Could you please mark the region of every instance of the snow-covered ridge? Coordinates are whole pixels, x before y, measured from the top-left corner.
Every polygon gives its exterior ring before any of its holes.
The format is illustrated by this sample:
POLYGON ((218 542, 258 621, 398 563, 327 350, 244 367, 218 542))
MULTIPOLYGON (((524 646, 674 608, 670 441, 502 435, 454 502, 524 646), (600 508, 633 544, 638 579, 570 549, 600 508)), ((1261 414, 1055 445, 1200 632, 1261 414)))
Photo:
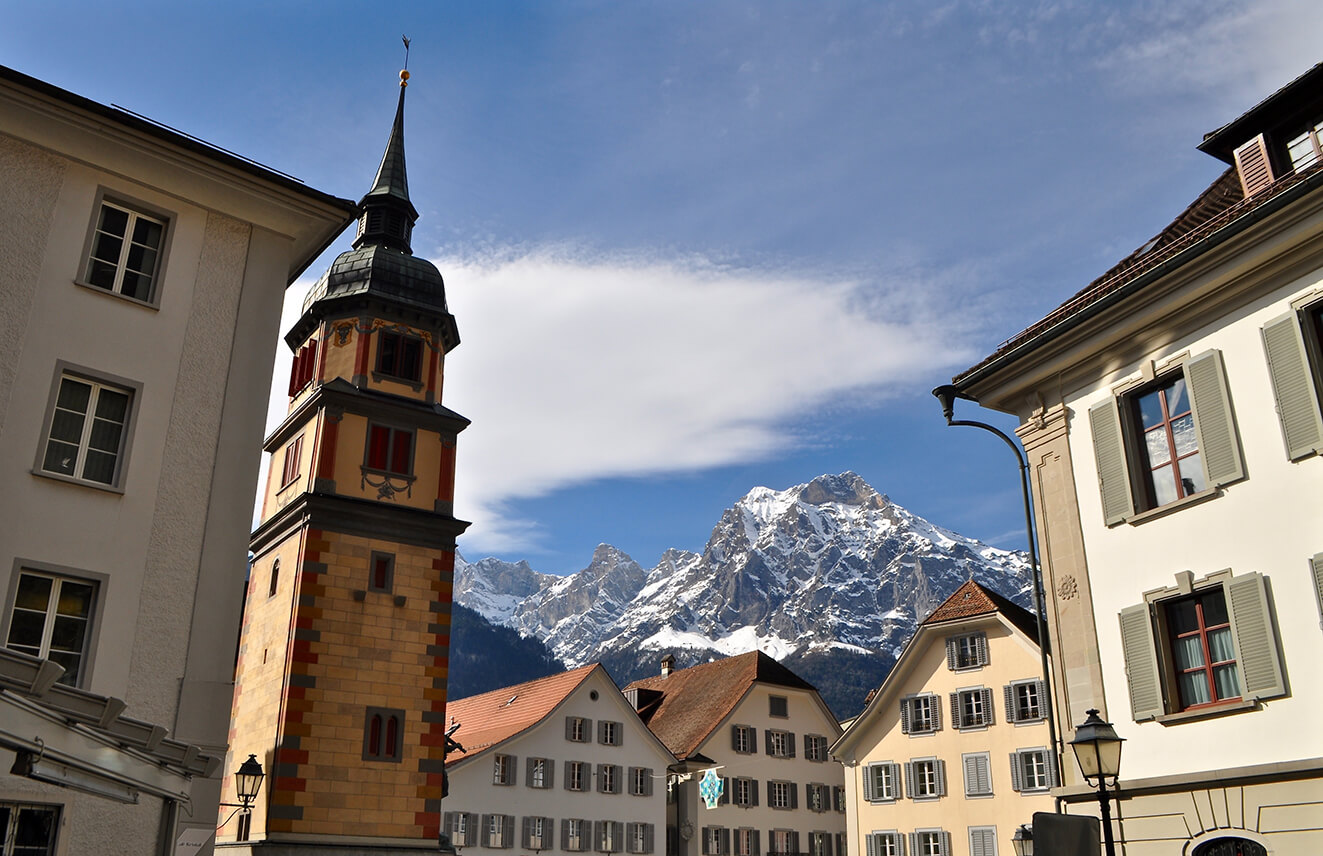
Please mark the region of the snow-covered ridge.
POLYGON ((757 486, 722 515, 701 554, 669 549, 655 568, 645 569, 615 547, 600 544, 588 568, 566 577, 537 573, 525 562, 457 561, 455 600, 497 623, 541 639, 569 666, 579 666, 618 651, 708 650, 729 655, 759 648, 779 659, 800 651, 836 648, 897 654, 917 623, 969 577, 1027 606, 1032 579, 1025 554, 994 548, 937 526, 894 504, 853 473, 824 476, 783 491, 757 486))

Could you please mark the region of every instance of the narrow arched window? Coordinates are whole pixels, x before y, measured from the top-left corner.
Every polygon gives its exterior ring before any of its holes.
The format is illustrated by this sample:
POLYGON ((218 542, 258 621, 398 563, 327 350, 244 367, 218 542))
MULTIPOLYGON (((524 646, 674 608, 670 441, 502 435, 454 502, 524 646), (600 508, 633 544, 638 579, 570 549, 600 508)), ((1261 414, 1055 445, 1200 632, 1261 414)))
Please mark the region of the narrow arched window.
POLYGON ((278 586, 280 566, 278 559, 273 562, 270 577, 269 584, 268 597, 272 597, 276 594, 278 586))

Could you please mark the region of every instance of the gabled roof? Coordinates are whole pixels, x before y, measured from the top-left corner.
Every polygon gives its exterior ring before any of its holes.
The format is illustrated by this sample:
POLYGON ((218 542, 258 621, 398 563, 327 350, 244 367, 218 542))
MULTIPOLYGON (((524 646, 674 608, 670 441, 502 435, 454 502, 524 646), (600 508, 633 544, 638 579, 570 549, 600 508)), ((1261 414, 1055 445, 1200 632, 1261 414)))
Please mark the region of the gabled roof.
POLYGON ((1032 639, 1037 639, 1037 622, 1034 614, 1000 594, 984 587, 971 579, 963 584, 928 616, 921 624, 928 625, 969 618, 999 612, 1003 614, 1019 629, 1032 639))
POLYGON ((462 699, 448 701, 446 707, 447 719, 459 722, 461 726, 453 736, 465 749, 466 753, 452 752, 446 758, 447 765, 458 762, 494 745, 501 743, 536 725, 549 715, 596 670, 606 671, 600 664, 592 664, 558 674, 462 699))
POLYGON ((633 682, 625 690, 643 689, 662 693, 661 697, 645 706, 640 715, 652 731, 678 759, 690 758, 709 736, 734 709, 756 683, 805 690, 816 694, 816 689, 772 658, 758 650, 744 654, 672 672, 667 676, 658 676, 633 682))

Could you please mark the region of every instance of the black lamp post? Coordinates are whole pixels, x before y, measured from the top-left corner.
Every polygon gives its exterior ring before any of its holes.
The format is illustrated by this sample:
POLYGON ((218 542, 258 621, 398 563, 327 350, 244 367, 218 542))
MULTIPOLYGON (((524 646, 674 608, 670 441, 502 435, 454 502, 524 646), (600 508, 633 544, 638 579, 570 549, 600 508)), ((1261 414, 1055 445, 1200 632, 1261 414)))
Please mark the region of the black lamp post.
POLYGON ((1012 840, 1013 848, 1016 856, 1033 856, 1034 852, 1034 844, 1032 832, 1028 825, 1021 824, 1016 830, 1012 840))
POLYGON ((1058 739, 1052 703, 1052 694, 1048 660, 1047 633, 1045 619, 1045 602, 1041 570, 1036 549, 1027 463, 1017 443, 1006 434, 992 425, 972 420, 957 420, 953 418, 954 403, 957 398, 977 403, 976 399, 960 390, 956 386, 948 384, 936 387, 931 393, 940 401, 948 426, 976 427, 994 434, 1004 441, 1014 454, 1019 465, 1028 547, 1032 567, 1037 631, 1044 691, 1044 698, 1039 701, 1044 707, 1049 727, 1051 751, 1057 758, 1058 739))
POLYGON ((1105 847, 1107 856, 1116 856, 1110 817, 1110 800, 1107 790, 1106 780, 1111 777, 1113 785, 1118 781, 1122 739, 1117 735, 1111 723, 1101 720, 1096 709, 1089 709, 1085 722, 1076 728, 1076 737, 1070 743, 1086 781, 1097 779, 1098 792, 1105 847))
POLYGON ((254 754, 250 754, 249 758, 241 764, 234 775, 236 792, 239 803, 219 803, 224 807, 230 807, 236 810, 218 825, 223 827, 237 814, 241 812, 245 815, 245 820, 241 820, 239 839, 246 840, 246 820, 259 792, 264 776, 262 765, 257 760, 254 754))

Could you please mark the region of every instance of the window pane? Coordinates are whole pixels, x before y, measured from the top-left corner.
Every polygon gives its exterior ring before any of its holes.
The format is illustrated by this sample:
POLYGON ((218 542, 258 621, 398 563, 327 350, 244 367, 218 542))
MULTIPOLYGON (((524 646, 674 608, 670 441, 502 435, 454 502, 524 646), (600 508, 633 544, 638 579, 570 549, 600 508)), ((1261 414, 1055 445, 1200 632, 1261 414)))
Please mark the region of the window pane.
POLYGON ((1137 402, 1139 409, 1142 426, 1146 428, 1163 423, 1163 414, 1159 389, 1154 391, 1139 397, 1137 402))
POLYGON ((1198 629, 1198 615, 1195 601, 1187 599, 1167 605, 1167 612, 1169 624, 1173 633, 1182 634, 1192 632, 1198 629))
POLYGON ((1182 481, 1182 488, 1186 496, 1205 490, 1206 481, 1200 455, 1196 454, 1183 459, 1179 463, 1182 481))
POLYGON ((14 607, 21 609, 45 612, 49 604, 53 580, 47 577, 25 574, 21 576, 14 607))
POLYGON ((108 264, 112 266, 112 278, 114 268, 118 263, 123 246, 123 242, 121 238, 103 233, 98 233, 94 243, 92 254, 93 258, 108 264))
POLYGON ((1172 432, 1175 444, 1175 449, 1177 456, 1183 456, 1198 450, 1198 445, 1192 415, 1188 414, 1174 420, 1171 424, 1172 432))
POLYGON ((42 639, 44 634, 46 617, 44 612, 35 612, 15 610, 12 614, 9 635, 6 646, 36 656, 40 656, 42 639))
POLYGON ((85 419, 85 413, 57 408, 53 413, 50 434, 52 439, 76 445, 81 441, 85 419))
POLYGON ((81 653, 87 623, 84 619, 61 616, 56 616, 52 632, 51 647, 52 651, 59 651, 81 653))
POLYGON ((162 234, 162 224, 145 218, 139 217, 135 225, 133 233, 133 241, 154 249, 159 248, 162 234))
POLYGON ((1148 461, 1151 468, 1155 468, 1168 462, 1171 457, 1171 453, 1165 428, 1159 427, 1145 433, 1145 440, 1148 461))
POLYGON ((150 299, 151 279, 149 275, 126 271, 121 284, 120 293, 141 300, 146 300, 150 299))
POLYGON ((1185 381, 1182 377, 1175 380, 1166 390, 1167 407, 1168 417, 1173 418, 1191 410, 1185 381))
POLYGON ((97 398, 96 418, 122 423, 125 419, 128 410, 129 396, 125 393, 115 391, 110 389, 102 388, 97 398))
POLYGON ((1193 635, 1173 640, 1173 655, 1177 668, 1183 670, 1205 666, 1201 636, 1193 635))
POLYGON ((128 212, 110 205, 102 205, 98 228, 121 236, 125 234, 128 221, 128 212))
POLYGON ((1225 598, 1223 591, 1219 590, 1201 597, 1199 601, 1203 614, 1205 626, 1210 627, 1230 623, 1226 607, 1225 598))
POLYGON ((1231 632, 1229 628, 1215 629, 1208 633, 1210 655, 1213 662, 1221 662, 1234 660, 1234 651, 1231 632))
POLYGON ((396 430, 392 439, 391 471, 396 473, 407 474, 411 472, 411 456, 412 436, 411 432, 396 430))
POLYGON ((112 484, 114 480, 116 455, 93 450, 88 451, 81 478, 106 484, 112 484))
POLYGON ((1213 671, 1214 681, 1219 699, 1233 699, 1240 695, 1238 676, 1235 665, 1229 664, 1224 666, 1214 667, 1213 671))
POLYGON ((1210 701, 1206 672, 1201 670, 1193 673, 1179 675, 1179 684, 1181 697, 1187 707, 1197 705, 1209 703, 1210 701))
POLYGON ((380 470, 385 470, 387 466, 388 445, 390 438, 390 430, 382 426, 371 426, 369 434, 369 448, 367 466, 380 470))
POLYGON ((59 679, 58 683, 69 685, 76 685, 79 673, 81 653, 77 652, 68 652, 52 650, 49 654, 48 658, 65 669, 65 673, 59 679))
POLYGON ((78 451, 76 444, 61 443, 53 440, 48 445, 42 466, 44 470, 67 475, 73 475, 78 451))
POLYGON ((59 393, 57 399, 57 408, 83 413, 87 412, 92 390, 91 384, 66 377, 62 379, 59 393))
POLYGON ((1171 465, 1165 465, 1154 470, 1152 474, 1152 482, 1156 504, 1160 506, 1173 501, 1178 498, 1171 465))
POLYGON ((109 290, 113 288, 116 271, 115 264, 100 261, 94 258, 90 260, 87 277, 89 284, 109 290))
POLYGON ((122 429, 122 425, 117 422, 96 418, 93 422, 88 443, 90 449, 102 452, 111 453, 112 457, 118 452, 122 429))

